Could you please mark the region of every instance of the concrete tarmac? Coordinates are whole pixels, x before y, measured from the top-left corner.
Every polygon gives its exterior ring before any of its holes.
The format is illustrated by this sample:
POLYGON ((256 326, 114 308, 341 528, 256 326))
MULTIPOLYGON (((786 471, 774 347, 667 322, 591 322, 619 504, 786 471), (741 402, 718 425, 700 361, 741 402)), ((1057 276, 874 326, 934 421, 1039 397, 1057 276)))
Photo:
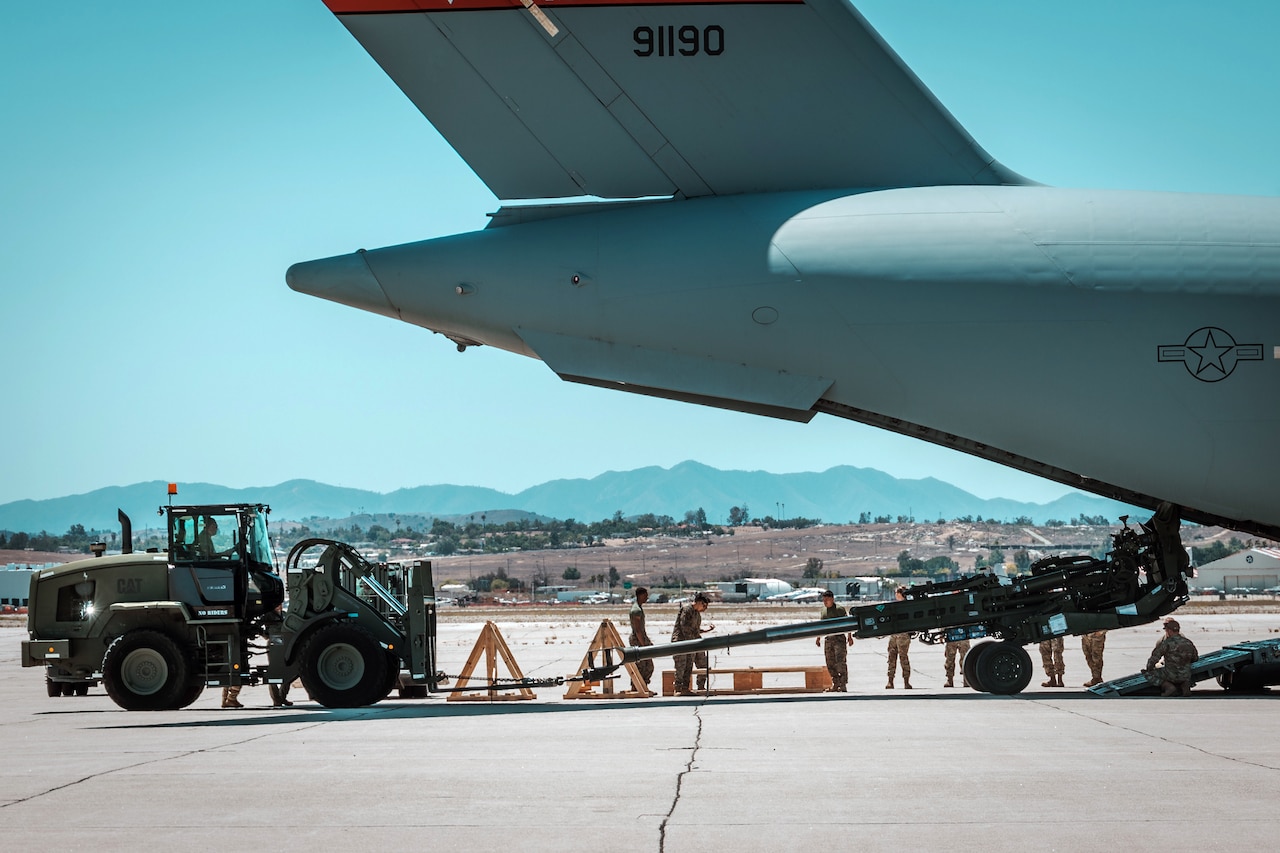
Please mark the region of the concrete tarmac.
MULTIPOLYGON (((540 688, 534 701, 489 703, 394 699, 360 710, 324 710, 295 686, 293 708, 271 709, 265 687, 245 688, 243 710, 222 710, 213 689, 183 712, 123 712, 97 687, 86 697, 47 698, 40 669, 21 669, 18 646, 26 630, 10 622, 0 628, 0 834, 9 850, 331 850, 408 849, 562 851, 1007 850, 1269 850, 1280 829, 1280 717, 1276 695, 1236 696, 1202 682, 1190 698, 1097 698, 1078 686, 1089 677, 1076 638, 1067 644, 1067 689, 1041 688, 1039 668, 1031 689, 1009 698, 943 688, 942 648, 912 644, 913 690, 885 690, 885 641, 858 640, 850 654, 850 694, 565 701, 563 688, 540 688)), ((558 613, 548 617, 492 615, 527 676, 567 675, 575 671, 598 624, 558 613)), ((1274 636, 1280 615, 1178 615, 1202 654, 1228 643, 1274 636)), ((715 653, 712 666, 816 665, 823 657, 811 640, 715 653)), ((1153 625, 1109 634, 1105 676, 1118 677, 1139 670, 1161 632, 1153 625)), ((441 626, 441 666, 456 674, 478 635, 481 622, 449 621, 441 626)), ((745 616, 720 622, 717 630, 742 630, 813 615, 798 609, 783 615, 745 616)), ((651 634, 660 639, 668 627, 650 616, 651 634)))

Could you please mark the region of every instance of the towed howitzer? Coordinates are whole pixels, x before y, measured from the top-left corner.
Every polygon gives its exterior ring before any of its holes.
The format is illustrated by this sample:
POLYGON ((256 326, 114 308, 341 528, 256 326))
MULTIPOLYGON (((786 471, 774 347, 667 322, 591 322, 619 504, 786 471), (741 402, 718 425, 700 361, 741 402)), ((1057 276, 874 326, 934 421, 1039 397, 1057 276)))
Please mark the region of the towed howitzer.
POLYGON ((1190 561, 1180 541, 1178 508, 1165 502, 1138 530, 1128 526, 1128 516, 1120 517, 1124 528, 1112 536, 1112 549, 1102 558, 1079 556, 1045 558, 1030 565, 1029 574, 1005 582, 993 575, 982 574, 904 588, 905 599, 851 607, 846 617, 778 626, 739 633, 642 647, 606 648, 592 654, 580 678, 601 681, 623 665, 648 659, 844 633, 863 639, 907 632, 926 643, 992 638, 997 642, 979 643, 965 659, 965 679, 977 690, 1001 694, 1019 693, 1031 681, 1032 663, 1023 645, 1056 637, 1146 624, 1172 612, 1188 600, 1187 578, 1191 575, 1190 561))

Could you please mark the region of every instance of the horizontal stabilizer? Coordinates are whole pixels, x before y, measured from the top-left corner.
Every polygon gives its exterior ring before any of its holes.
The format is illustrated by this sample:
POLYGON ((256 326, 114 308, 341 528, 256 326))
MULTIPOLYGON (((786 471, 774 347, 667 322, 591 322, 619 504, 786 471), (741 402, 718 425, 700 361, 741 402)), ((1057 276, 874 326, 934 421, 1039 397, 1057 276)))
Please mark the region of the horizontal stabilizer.
POLYGON ((983 151, 846 0, 663 0, 325 0, 334 13, 499 198, 695 196, 827 188, 1026 183, 983 151))

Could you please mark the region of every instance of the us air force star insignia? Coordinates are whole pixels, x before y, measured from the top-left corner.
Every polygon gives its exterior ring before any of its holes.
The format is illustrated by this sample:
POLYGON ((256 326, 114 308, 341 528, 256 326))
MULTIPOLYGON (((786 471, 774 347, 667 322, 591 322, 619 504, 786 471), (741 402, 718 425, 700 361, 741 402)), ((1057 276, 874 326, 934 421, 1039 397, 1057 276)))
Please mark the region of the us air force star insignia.
POLYGON ((1158 362, 1182 362, 1190 374, 1196 379, 1207 382, 1217 382, 1231 375, 1239 361, 1259 361, 1263 359, 1263 344, 1237 344, 1231 335, 1218 327, 1203 327, 1191 333, 1183 345, 1162 345, 1158 347, 1158 362))

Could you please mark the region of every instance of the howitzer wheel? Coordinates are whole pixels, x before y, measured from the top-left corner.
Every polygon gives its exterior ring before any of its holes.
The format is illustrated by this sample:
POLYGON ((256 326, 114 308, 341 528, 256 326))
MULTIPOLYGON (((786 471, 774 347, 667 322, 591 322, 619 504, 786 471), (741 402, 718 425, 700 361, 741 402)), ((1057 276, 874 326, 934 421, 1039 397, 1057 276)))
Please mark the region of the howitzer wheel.
POLYGON ((987 692, 982 683, 978 666, 980 660, 987 651, 997 643, 988 641, 978 643, 972 647, 965 656, 962 667, 964 681, 973 689, 980 692, 987 692))
POLYGON ((975 667, 975 673, 983 691, 999 695, 1009 695, 1018 693, 1027 687, 1032 678, 1033 668, 1030 656, 1021 645, 1006 640, 987 644, 988 648, 980 657, 975 667))
POLYGON ((136 630, 125 634, 112 642, 103 659, 103 684, 109 696, 121 707, 127 710, 176 710, 194 701, 194 696, 188 698, 192 667, 190 658, 172 638, 158 631, 136 630))
POLYGON ((388 675, 388 654, 370 632, 358 626, 338 621, 322 627, 308 640, 301 656, 300 676, 309 695, 323 706, 337 708, 363 707, 383 699, 393 687, 388 675))

